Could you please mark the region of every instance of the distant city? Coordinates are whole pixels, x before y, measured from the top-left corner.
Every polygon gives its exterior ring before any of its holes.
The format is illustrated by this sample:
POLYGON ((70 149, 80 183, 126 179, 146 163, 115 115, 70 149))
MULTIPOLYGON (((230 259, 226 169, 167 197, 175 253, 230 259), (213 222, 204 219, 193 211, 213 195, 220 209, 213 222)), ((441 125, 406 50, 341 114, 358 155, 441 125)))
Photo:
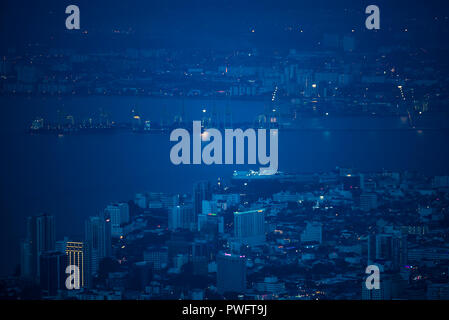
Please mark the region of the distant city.
MULTIPOLYGON (((279 51, 248 49, 228 51, 184 49, 128 49, 121 51, 112 51, 81 53, 73 49, 50 49, 34 47, 19 55, 13 49, 0 60, 0 88, 2 95, 42 95, 46 96, 97 95, 113 95, 167 97, 199 97, 211 99, 260 99, 268 101, 277 99, 288 104, 288 112, 294 115, 322 116, 333 115, 408 115, 414 119, 427 113, 447 111, 445 102, 449 96, 446 73, 448 65, 438 57, 439 49, 411 48, 406 40, 393 45, 383 46, 372 52, 357 49, 357 38, 354 34, 342 35, 329 33, 324 35, 316 48, 305 51, 294 49, 279 51)), ((408 32, 403 32, 405 40, 408 32)))

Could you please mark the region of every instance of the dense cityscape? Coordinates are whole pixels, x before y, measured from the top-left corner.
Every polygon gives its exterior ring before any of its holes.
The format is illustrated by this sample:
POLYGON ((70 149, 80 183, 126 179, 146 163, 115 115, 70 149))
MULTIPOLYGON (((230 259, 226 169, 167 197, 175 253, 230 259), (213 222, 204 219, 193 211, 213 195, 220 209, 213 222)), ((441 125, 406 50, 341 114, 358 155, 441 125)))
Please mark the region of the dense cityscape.
POLYGON ((414 172, 395 172, 361 173, 351 169, 338 168, 332 172, 317 174, 287 174, 265 175, 262 171, 235 172, 229 181, 202 181, 195 184, 190 195, 153 192, 138 193, 130 202, 110 203, 99 216, 89 217, 85 222, 85 234, 83 239, 55 239, 56 222, 53 216, 45 214, 29 217, 27 221, 28 234, 21 245, 21 266, 16 276, 2 281, 1 298, 39 299, 193 299, 381 299, 449 299, 449 258, 447 240, 449 217, 447 213, 449 176, 425 177, 414 172), (67 290, 65 286, 65 269, 69 258, 81 269, 81 290, 67 290), (381 289, 369 291, 364 287, 365 267, 370 264, 381 265, 381 289), (41 279, 39 285, 32 279, 41 279))
MULTIPOLYGON (((0 37, 0 88, 2 151, 0 167, 2 174, 0 252, 5 258, 0 267, 0 300, 449 300, 449 181, 447 141, 449 132, 449 44, 449 18, 445 11, 420 5, 393 15, 394 4, 381 3, 381 28, 368 29, 364 5, 338 5, 267 3, 258 4, 196 4, 147 2, 140 7, 116 3, 116 9, 82 5, 82 27, 76 31, 64 28, 64 7, 48 4, 23 9, 28 16, 43 14, 38 28, 22 22, 18 3, 5 5, 12 13, 2 15, 0 37), (274 129, 279 135, 279 157, 274 171, 237 161, 230 175, 202 163, 202 132, 199 137, 199 166, 179 171, 179 163, 169 162, 170 132, 178 128, 192 129, 192 120, 202 129, 274 129), (377 266, 380 271, 380 286, 374 290, 367 285, 368 266, 377 266), (67 268, 75 266, 79 277, 72 283, 67 268)), ((242 151, 250 139, 241 138, 242 151)))

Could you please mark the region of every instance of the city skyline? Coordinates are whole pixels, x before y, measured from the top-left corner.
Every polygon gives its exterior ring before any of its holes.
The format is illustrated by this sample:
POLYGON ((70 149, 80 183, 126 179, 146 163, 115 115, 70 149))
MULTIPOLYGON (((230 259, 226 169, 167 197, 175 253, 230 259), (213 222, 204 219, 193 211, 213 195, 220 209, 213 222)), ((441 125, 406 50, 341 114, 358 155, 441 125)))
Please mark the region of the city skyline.
MULTIPOLYGON (((37 3, 5 0, 0 5, 0 135, 1 146, 0 247, 0 300, 449 300, 449 148, 449 63, 449 26, 448 3, 437 0, 416 3, 380 0, 375 3, 352 1, 221 1, 98 1, 94 4, 84 0, 73 3, 50 0, 37 3)), ((187 313, 206 312, 267 313, 267 308, 196 309, 189 305, 187 313)))

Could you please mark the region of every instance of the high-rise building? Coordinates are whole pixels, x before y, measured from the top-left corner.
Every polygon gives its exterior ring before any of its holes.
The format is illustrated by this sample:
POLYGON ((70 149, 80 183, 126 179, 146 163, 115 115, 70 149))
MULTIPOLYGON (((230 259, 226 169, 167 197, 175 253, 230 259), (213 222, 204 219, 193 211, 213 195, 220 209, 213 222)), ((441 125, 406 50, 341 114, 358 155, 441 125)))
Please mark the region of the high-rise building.
POLYGON ((33 278, 32 261, 33 260, 31 248, 31 241, 28 239, 23 239, 21 242, 20 246, 21 254, 21 276, 22 278, 31 279, 33 278))
POLYGON ((210 231, 212 231, 216 233, 224 233, 224 219, 223 217, 213 213, 208 213, 210 214, 202 214, 198 215, 198 231, 200 232, 205 230, 210 231))
POLYGON ((343 183, 343 189, 348 191, 355 190, 360 188, 360 176, 351 174, 352 173, 349 173, 347 174, 341 178, 343 183))
POLYGON ((371 235, 368 236, 368 263, 371 264, 377 260, 382 260, 390 262, 392 269, 397 270, 401 267, 407 265, 408 255, 408 249, 407 236, 403 235, 399 232, 394 233, 371 235))
POLYGON ((368 262, 371 263, 376 260, 390 260, 392 257, 392 236, 384 234, 379 234, 375 235, 368 235, 368 262))
POLYGON ((67 262, 66 254, 61 252, 46 252, 40 255, 40 286, 44 293, 49 296, 53 296, 57 295, 58 291, 65 288, 65 281, 67 276, 65 273, 67 262))
POLYGON ((382 265, 377 265, 380 271, 379 278, 379 285, 378 289, 374 288, 367 289, 366 278, 362 283, 362 300, 388 300, 401 298, 405 288, 407 287, 407 283, 402 277, 402 276, 395 272, 386 271, 382 265))
POLYGON ((63 253, 67 252, 66 251, 67 243, 69 240, 68 236, 63 238, 65 239, 56 241, 55 250, 55 251, 63 253))
POLYGON ((159 271, 168 266, 168 248, 166 247, 158 247, 154 246, 152 247, 148 247, 144 252, 144 261, 148 262, 152 264, 152 269, 155 271, 159 271))
POLYGON ((22 267, 25 272, 23 275, 39 282, 40 270, 40 255, 45 252, 54 250, 55 246, 55 230, 54 217, 43 213, 42 215, 29 217, 27 221, 27 239, 23 242, 21 247, 22 251, 22 261, 23 265, 22 267))
POLYGON ((248 245, 259 245, 264 243, 266 239, 265 226, 265 217, 264 210, 260 209, 258 210, 254 210, 242 212, 234 212, 234 235, 237 242, 248 245))
POLYGON ((179 204, 179 195, 177 194, 171 194, 154 192, 150 192, 148 195, 148 208, 152 209, 153 208, 163 208, 170 209, 179 204))
POLYGON ((221 211, 220 209, 217 201, 209 200, 203 200, 202 203, 202 213, 205 214, 213 213, 215 214, 220 212, 221 211))
POLYGON ((168 219, 168 226, 169 230, 183 229, 194 230, 195 228, 195 220, 196 222, 195 215, 193 209, 191 205, 178 205, 169 210, 168 219))
POLYGON ((104 216, 110 219, 111 223, 111 233, 112 237, 120 237, 123 233, 122 225, 129 222, 129 207, 127 203, 114 203, 107 206, 104 211, 104 216))
POLYGON ((232 254, 228 253, 221 253, 217 255, 217 286, 218 292, 222 294, 227 292, 231 292, 242 293, 246 291, 246 260, 245 256, 232 254))
POLYGON ((150 285, 152 277, 152 265, 150 262, 144 261, 134 263, 131 267, 131 271, 130 274, 132 275, 131 280, 131 287, 136 290, 140 291, 144 291, 146 287, 150 285))
POLYGON ((211 185, 209 181, 201 181, 194 184, 193 193, 194 212, 195 216, 202 213, 202 201, 205 200, 211 200, 212 192, 211 185))
POLYGON ((102 259, 111 255, 111 251, 112 247, 111 242, 111 224, 110 219, 97 216, 87 218, 85 225, 85 254, 86 270, 85 279, 89 287, 92 277, 98 270, 99 264, 102 259))
POLYGON ((365 193, 360 195, 360 209, 363 211, 367 212, 377 208, 378 204, 377 203, 377 194, 373 193, 365 193))
POLYGON ((208 262, 214 260, 215 260, 215 255, 216 249, 211 241, 207 241, 206 239, 197 239, 192 243, 191 252, 190 250, 191 256, 191 261, 193 269, 193 274, 198 275, 203 275, 207 276, 208 272, 208 262))
POLYGON ((208 241, 205 239, 196 239, 192 242, 191 246, 190 253, 192 257, 206 257, 208 261, 213 259, 214 260, 216 249, 216 248, 212 242, 208 241))
POLYGON ((262 293, 270 293, 274 295, 277 295, 282 293, 285 292, 285 283, 281 281, 279 281, 277 277, 265 277, 264 281, 262 282, 256 282, 254 286, 256 290, 262 293))
POLYGON ((77 242, 69 241, 71 242, 67 242, 66 250, 67 262, 67 266, 73 265, 78 267, 79 268, 80 282, 80 287, 84 287, 85 285, 85 259, 84 250, 85 252, 84 243, 82 242, 77 242))
POLYGON ((360 174, 361 182, 361 188, 363 192, 374 192, 376 189, 376 182, 373 178, 369 177, 367 177, 363 174, 360 174))
POLYGON ((225 200, 203 200, 202 203, 202 214, 207 214, 211 213, 218 214, 222 212, 227 210, 228 206, 228 202, 225 200))
POLYGON ((134 202, 137 206, 143 209, 147 208, 148 204, 148 200, 146 195, 142 193, 137 193, 139 194, 136 194, 134 202))
POLYGON ((240 202, 240 194, 236 193, 224 194, 214 194, 216 193, 212 194, 212 200, 217 201, 222 201, 227 203, 227 206, 235 206, 239 204, 240 202))
POLYGON ((362 287, 362 300, 389 300, 392 298, 391 295, 391 281, 388 277, 382 276, 381 275, 380 280, 379 289, 367 289, 366 284, 363 280, 362 287))

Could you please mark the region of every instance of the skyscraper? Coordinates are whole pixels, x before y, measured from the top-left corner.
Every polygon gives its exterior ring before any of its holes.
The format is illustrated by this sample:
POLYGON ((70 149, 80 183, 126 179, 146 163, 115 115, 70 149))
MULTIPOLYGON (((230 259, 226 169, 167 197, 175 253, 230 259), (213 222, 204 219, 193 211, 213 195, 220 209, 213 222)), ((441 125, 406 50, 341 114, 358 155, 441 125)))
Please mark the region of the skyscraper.
POLYGON ((262 244, 266 241, 265 226, 265 217, 264 210, 260 209, 258 210, 254 210, 242 212, 234 212, 234 233, 235 239, 239 242, 243 244, 250 245, 257 245, 262 244))
POLYGON ((398 282, 397 275, 389 273, 385 271, 382 265, 378 265, 380 269, 379 285, 379 289, 368 289, 365 281, 362 281, 362 300, 390 300, 393 298, 397 297, 398 287, 399 283, 398 282))
POLYGON ((147 248, 144 252, 144 261, 151 263, 153 271, 159 271, 166 267, 168 263, 168 248, 166 247, 152 246, 147 248))
POLYGON ((394 233, 379 234, 375 235, 373 234, 368 236, 368 263, 370 264, 377 260, 383 260, 387 261, 391 263, 391 269, 398 270, 401 266, 405 266, 407 264, 408 248, 407 236, 403 235, 399 232, 394 233))
POLYGON ((67 260, 67 264, 68 266, 73 265, 77 266, 79 268, 80 280, 80 287, 84 287, 85 285, 85 272, 84 243, 82 242, 75 242, 69 241, 71 242, 67 242, 66 250, 67 260))
POLYGON ((42 215, 29 217, 27 221, 27 239, 21 244, 22 256, 22 274, 26 277, 39 281, 40 273, 40 255, 47 251, 53 251, 55 247, 55 230, 54 217, 43 213, 42 215))
POLYGON ((55 251, 63 253, 67 252, 66 251, 67 243, 69 240, 69 238, 65 236, 63 240, 57 240, 55 246, 55 251))
POLYGON ((212 193, 211 186, 209 181, 201 181, 194 184, 193 192, 194 212, 195 216, 202 213, 202 201, 205 200, 211 200, 212 193))
POLYGON ((380 288, 378 289, 370 289, 366 288, 366 285, 363 281, 362 286, 362 300, 390 300, 391 298, 391 280, 381 278, 380 283, 380 288))
POLYGON ((85 234, 86 272, 85 279, 88 286, 90 285, 92 276, 98 271, 99 264, 102 259, 111 255, 111 224, 110 219, 97 216, 87 218, 85 225, 85 234))
POLYGON ((364 193, 360 195, 360 206, 361 210, 367 212, 371 210, 376 209, 378 205, 377 202, 377 194, 373 193, 364 193))
POLYGON ((122 225, 129 222, 129 207, 127 203, 114 203, 107 206, 104 211, 104 216, 110 219, 111 223, 111 233, 112 237, 119 237, 123 234, 122 225))
POLYGON ((191 205, 178 205, 169 210, 168 221, 168 226, 169 230, 183 229, 187 229, 191 230, 195 229, 195 215, 193 209, 191 205))
POLYGON ((241 293, 245 292, 246 288, 246 260, 245 256, 238 255, 226 253, 220 253, 217 257, 217 286, 218 292, 222 294, 228 292, 234 292, 241 293))
POLYGON ((213 213, 208 213, 210 214, 202 214, 198 215, 198 231, 200 231, 201 232, 205 230, 212 231, 220 233, 224 233, 224 217, 213 213))
POLYGON ((46 252, 40 255, 40 285, 42 289, 48 296, 53 296, 57 295, 59 289, 65 289, 65 281, 67 276, 65 272, 67 264, 66 254, 64 253, 53 251, 55 252, 46 252))
POLYGON ((31 279, 33 278, 32 261, 31 242, 29 239, 23 239, 20 244, 21 256, 20 255, 21 261, 20 263, 21 267, 21 276, 22 278, 31 279))

